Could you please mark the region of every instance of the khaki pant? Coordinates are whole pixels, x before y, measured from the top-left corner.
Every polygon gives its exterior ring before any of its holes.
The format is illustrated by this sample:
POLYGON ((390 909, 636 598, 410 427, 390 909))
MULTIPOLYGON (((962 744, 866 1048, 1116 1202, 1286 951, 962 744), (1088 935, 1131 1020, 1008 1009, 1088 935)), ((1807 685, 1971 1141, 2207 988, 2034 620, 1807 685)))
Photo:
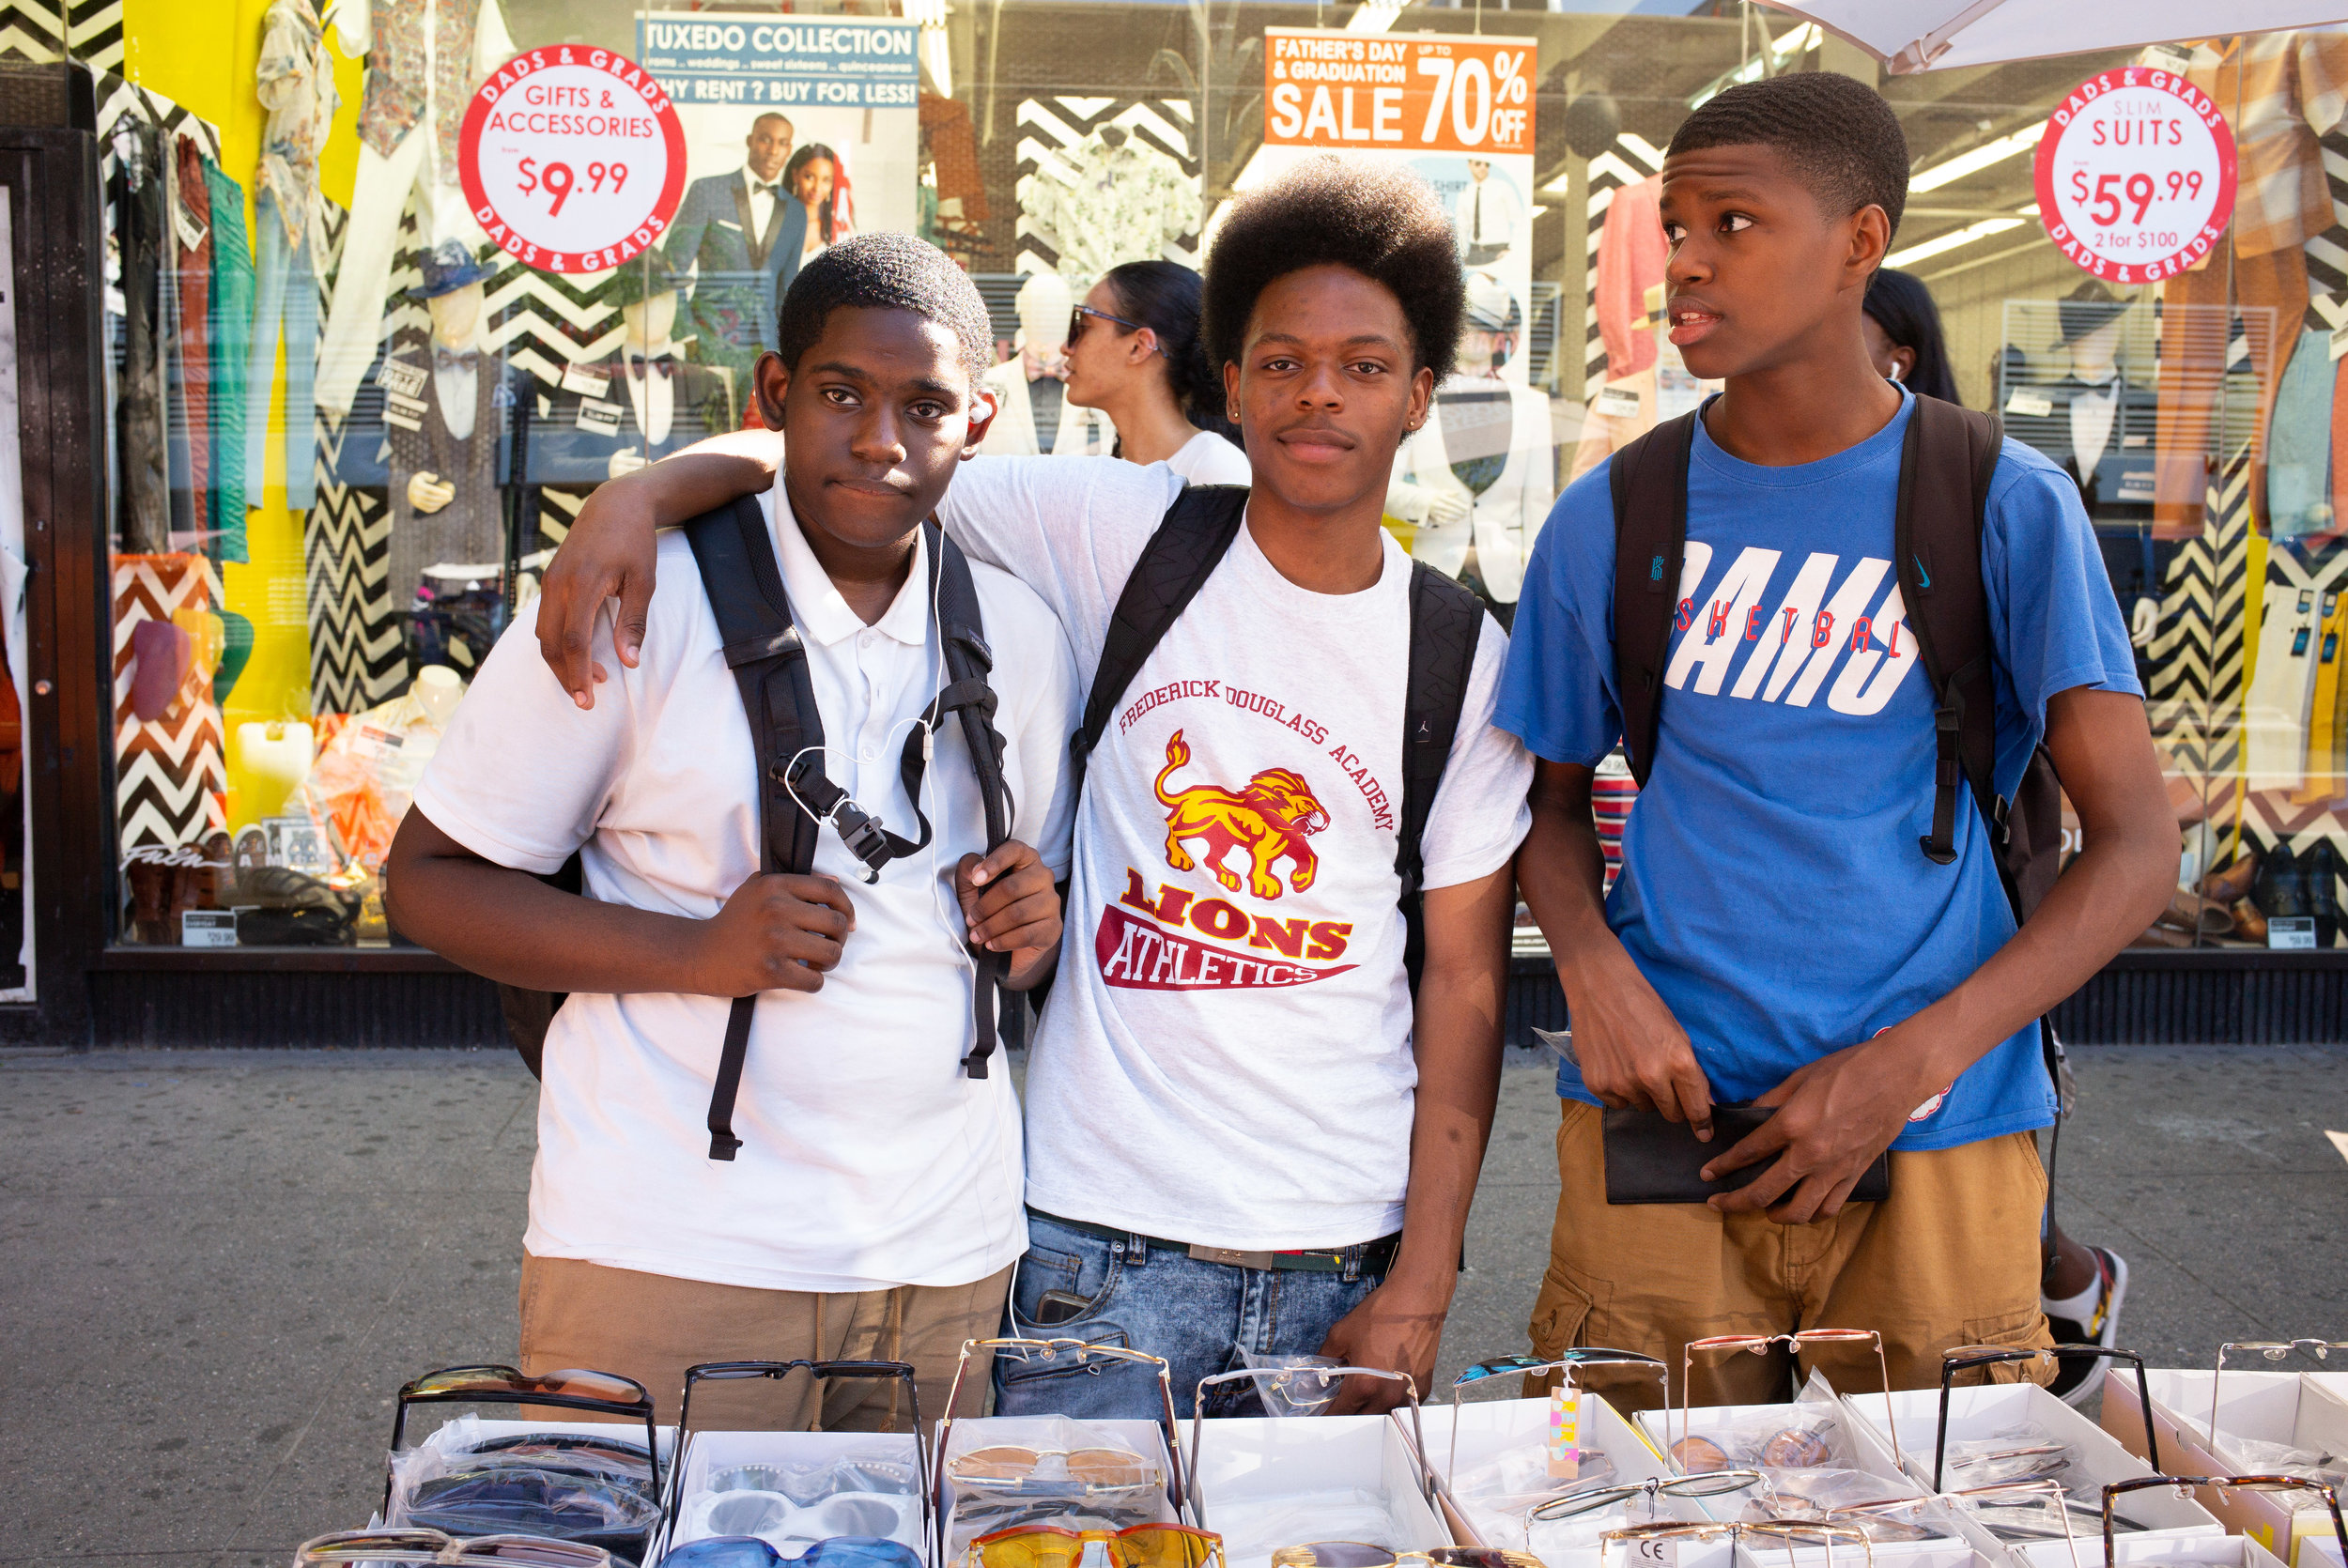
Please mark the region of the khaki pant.
MULTIPOLYGON (((1893 1388, 1938 1387, 1941 1350, 1962 1345, 2044 1345, 2052 1343, 2039 1305, 2040 1222, 2047 1187, 2032 1134, 2016 1133, 1944 1150, 1891 1153, 1891 1196, 1885 1203, 1848 1205, 1834 1218, 1787 1227, 1756 1213, 1723 1216, 1702 1205, 1607 1206, 1599 1108, 1568 1099, 1557 1138, 1561 1188, 1550 1262, 1529 1329, 1535 1353, 1550 1359, 1569 1346, 1605 1346, 1646 1353, 1668 1362, 1672 1401, 1679 1402, 1683 1346, 1691 1340, 1728 1334, 1773 1335, 1821 1326, 1878 1330, 1893 1388)), ((1798 1365, 1784 1350, 1698 1352, 1691 1370, 1693 1406, 1781 1403, 1815 1366, 1842 1392, 1861 1393, 1883 1386, 1872 1345, 1806 1346, 1798 1365)), ((1593 1370, 1582 1380, 1622 1407, 1653 1408, 1660 1401, 1658 1380, 1593 1370)), ((2053 1374, 2050 1365, 2029 1375, 2040 1381, 2053 1374)))
MULTIPOLYGON (((687 1366, 721 1360, 898 1360, 915 1365, 920 1418, 926 1424, 942 1415, 963 1342, 993 1336, 999 1328, 1012 1269, 963 1286, 906 1286, 857 1293, 793 1292, 696 1282, 579 1261, 525 1255, 519 1294, 521 1370, 532 1375, 576 1367, 617 1373, 640 1381, 654 1395, 660 1422, 675 1422, 687 1366)), ((695 1430, 913 1430, 901 1378, 837 1378, 821 1385, 800 1373, 785 1380, 702 1381, 694 1389, 692 1418, 695 1430)), ((963 1395, 964 1414, 978 1413, 989 1382, 989 1360, 974 1355, 963 1395)), ((582 1420, 577 1413, 548 1410, 554 1419, 582 1420)))

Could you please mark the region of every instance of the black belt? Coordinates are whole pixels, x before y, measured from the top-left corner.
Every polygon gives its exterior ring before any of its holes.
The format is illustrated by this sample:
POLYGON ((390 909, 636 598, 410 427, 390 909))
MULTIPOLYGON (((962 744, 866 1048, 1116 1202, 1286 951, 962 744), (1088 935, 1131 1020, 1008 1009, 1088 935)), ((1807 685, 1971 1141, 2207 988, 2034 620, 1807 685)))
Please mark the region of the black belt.
POLYGON ((1246 1251, 1197 1244, 1067 1219, 1029 1207, 1029 1215, 1097 1238, 1124 1243, 1140 1250, 1159 1249, 1206 1262, 1243 1268, 1346 1273, 1352 1277, 1384 1274, 1390 1269, 1400 1242, 1400 1232, 1345 1248, 1277 1251, 1246 1251))

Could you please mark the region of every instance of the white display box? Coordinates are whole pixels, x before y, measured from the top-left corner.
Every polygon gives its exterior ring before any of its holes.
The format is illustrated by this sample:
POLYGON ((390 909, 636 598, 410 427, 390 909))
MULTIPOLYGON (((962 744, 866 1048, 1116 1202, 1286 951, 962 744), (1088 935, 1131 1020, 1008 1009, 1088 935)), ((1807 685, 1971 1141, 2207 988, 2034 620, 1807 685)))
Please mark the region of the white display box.
MULTIPOLYGON (((2151 1369, 2146 1373, 2164 1473, 2225 1475, 2267 1468, 2217 1455, 2209 1442, 2213 1385, 2217 1391, 2217 1424, 2219 1438, 2241 1437, 2333 1453, 2348 1451, 2348 1403, 2325 1383, 2329 1375, 2227 1368, 2221 1378, 2211 1369, 2151 1369)), ((2328 1509, 2315 1496, 2200 1488, 2196 1497, 2232 1532, 2258 1541, 2295 1568, 2338 1564, 2341 1555, 2328 1509)), ((2107 1373, 2102 1409, 2102 1425, 2133 1454, 2146 1455, 2144 1426, 2133 1370, 2116 1368, 2107 1373)))
MULTIPOLYGON (((1458 1405, 1457 1468, 1464 1471, 1517 1449, 1540 1450, 1548 1439, 1551 1401, 1541 1398, 1480 1401, 1458 1405)), ((1522 1539, 1491 1540, 1450 1494, 1454 1406, 1438 1404, 1424 1410, 1425 1453, 1419 1453, 1403 1410, 1388 1416, 1407 1452, 1417 1458, 1432 1483, 1445 1524, 1460 1545, 1523 1550, 1522 1539)), ((1602 1453, 1613 1464, 1614 1479, 1626 1484, 1670 1476, 1661 1451, 1599 1394, 1584 1391, 1576 1420, 1583 1452, 1602 1453)), ((1706 1562, 1725 1566, 1728 1546, 1697 1544, 1674 1552, 1675 1560, 1694 1568, 1706 1562)), ((1656 1516, 1691 1522, 1706 1518, 1689 1499, 1659 1497, 1656 1516)), ((1552 1568, 1599 1568, 1600 1551, 1594 1547, 1542 1558, 1552 1568)), ((1608 1554, 1610 1562, 1630 1563, 1633 1556, 1626 1549, 1608 1554)))
POLYGON ((1421 1551, 1456 1543, 1429 1502, 1415 1456, 1386 1416, 1366 1416, 1221 1418, 1180 1423, 1187 1453, 1194 1428, 1203 1425, 1196 1475, 1185 1471, 1192 1489, 1191 1523, 1224 1535, 1228 1568, 1267 1568, 1271 1552, 1279 1547, 1344 1536, 1308 1523, 1317 1508, 1330 1517, 1367 1497, 1384 1505, 1397 1538, 1383 1544, 1398 1551, 1421 1551), (1277 1509, 1301 1521, 1294 1529, 1274 1530, 1269 1520, 1277 1509), (1283 1539, 1265 1538, 1267 1529, 1283 1539))
MULTIPOLYGON (((943 1565, 957 1560, 952 1546, 954 1487, 947 1473, 948 1463, 957 1454, 1001 1443, 1032 1446, 1036 1425, 1041 1421, 1074 1418, 957 1417, 949 1427, 942 1419, 936 1425, 932 1453, 932 1482, 936 1499, 934 1562, 943 1565)), ((1090 1432, 1115 1435, 1159 1467, 1167 1485, 1156 1498, 1156 1520, 1169 1523, 1181 1520, 1171 1490, 1177 1472, 1166 1451, 1165 1427, 1155 1420, 1086 1419, 1074 1423, 1090 1432)))
MULTIPOLYGON (((641 1421, 567 1422, 474 1419, 468 1424, 465 1405, 447 1407, 422 1405, 410 1407, 403 1440, 408 1446, 403 1453, 424 1450, 464 1452, 459 1443, 477 1448, 481 1442, 536 1435, 608 1437, 635 1443, 643 1437, 644 1428, 641 1421), (434 1415, 452 1408, 456 1411, 427 1432, 425 1427, 434 1415)), ((654 1429, 660 1499, 665 1504, 670 1465, 674 1458, 675 1427, 663 1425, 654 1429)), ((650 1539, 657 1543, 668 1525, 665 1516, 657 1521, 650 1539)), ((369 1521, 369 1529, 385 1523, 379 1508, 369 1521)), ((647 1552, 647 1559, 657 1559, 657 1552, 647 1552)))
POLYGON ((685 1446, 680 1489, 672 1493, 677 1504, 664 1524, 659 1551, 707 1536, 748 1531, 722 1527, 727 1521, 704 1519, 709 1479, 714 1471, 747 1464, 769 1464, 791 1469, 813 1469, 854 1454, 882 1456, 904 1465, 911 1489, 901 1500, 888 1528, 841 1529, 830 1533, 884 1535, 913 1548, 926 1563, 933 1560, 934 1524, 920 1484, 923 1456, 919 1439, 911 1433, 820 1433, 791 1431, 705 1431, 695 1428, 685 1446))
MULTIPOLYGON (((1805 1400, 1786 1404, 1699 1407, 1688 1412, 1684 1430, 1678 1408, 1640 1412, 1633 1418, 1642 1433, 1667 1454, 1669 1442, 1690 1432, 1700 1434, 1759 1420, 1825 1420, 1837 1466, 1880 1478, 1885 1498, 1925 1496, 1925 1487, 1899 1468, 1887 1439, 1857 1408, 1859 1401, 1836 1395, 1823 1376, 1813 1373, 1805 1400)), ((1905 1568, 1960 1568, 1977 1556, 1973 1539, 1962 1535, 1917 1541, 1874 1543, 1872 1558, 1896 1560, 1905 1568)), ((1871 1554, 1853 1545, 1797 1547, 1789 1551, 1771 1544, 1739 1546, 1740 1560, 1750 1558, 1752 1568, 1785 1567, 1824 1568, 1831 1557, 1836 1565, 1865 1563, 1871 1554)), ((1742 1514, 1751 1493, 1736 1493, 1696 1501, 1704 1518, 1733 1521, 1742 1514)), ((1908 1418, 1898 1411, 1901 1440, 1908 1455, 1914 1454, 1908 1418)), ((1885 1397, 1879 1392, 1864 1398, 1881 1413, 1885 1397)))
MULTIPOLYGON (((2079 1455, 2070 1489, 2080 1497, 2113 1482, 2154 1473, 2146 1464, 2076 1410, 2034 1383, 2015 1383, 1958 1388, 1950 1392, 1949 1442, 1986 1439, 2018 1427, 2036 1424, 2079 1455)), ((2166 1488, 2128 1494, 2123 1510, 2148 1528, 2120 1535, 2114 1545, 2117 1560, 2134 1563, 2158 1552, 2162 1541, 2223 1535, 2223 1526, 2206 1508, 2166 1488)), ((1940 1390, 1895 1391, 1891 1399, 1910 1476, 1929 1489, 1938 1430, 1940 1390)), ((2064 1541, 2016 1544, 2013 1554, 2038 1568, 2070 1568, 2071 1553, 2064 1541)), ((1883 1424, 1856 1400, 1848 1402, 1880 1436, 1883 1424)), ((2093 1559, 2101 1562, 2100 1538, 2093 1539, 2093 1559)), ((1862 1403, 1881 1406, 1881 1394, 1862 1403)))

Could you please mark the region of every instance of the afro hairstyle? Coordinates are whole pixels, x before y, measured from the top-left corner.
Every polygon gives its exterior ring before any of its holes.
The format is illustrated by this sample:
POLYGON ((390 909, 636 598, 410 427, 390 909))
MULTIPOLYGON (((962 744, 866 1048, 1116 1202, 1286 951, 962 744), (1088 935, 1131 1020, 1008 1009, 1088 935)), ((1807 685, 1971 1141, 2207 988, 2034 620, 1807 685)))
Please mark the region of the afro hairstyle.
POLYGON ((974 383, 993 361, 991 320, 973 281, 938 249, 914 237, 896 232, 877 231, 849 237, 804 265, 784 296, 780 312, 777 349, 786 366, 796 372, 800 357, 823 335, 832 310, 844 307, 908 311, 949 331, 958 339, 962 359, 974 383))
POLYGON ((1415 368, 1433 368, 1439 377, 1450 373, 1462 329, 1465 289, 1451 223, 1431 188, 1405 169, 1349 163, 1328 154, 1307 160, 1274 180, 1232 201, 1206 260, 1201 336, 1215 370, 1241 359, 1247 327, 1257 301, 1267 287, 1292 272, 1322 264, 1345 267, 1380 284, 1395 296, 1410 328, 1415 368))
POLYGON ((1788 74, 1730 87, 1705 102, 1683 120, 1668 145, 1667 157, 1726 146, 1764 145, 1777 150, 1830 219, 1838 221, 1872 205, 1883 208, 1895 235, 1902 218, 1908 188, 1909 155, 1903 131, 1892 107, 1875 89, 1850 77, 1822 71, 1788 74))

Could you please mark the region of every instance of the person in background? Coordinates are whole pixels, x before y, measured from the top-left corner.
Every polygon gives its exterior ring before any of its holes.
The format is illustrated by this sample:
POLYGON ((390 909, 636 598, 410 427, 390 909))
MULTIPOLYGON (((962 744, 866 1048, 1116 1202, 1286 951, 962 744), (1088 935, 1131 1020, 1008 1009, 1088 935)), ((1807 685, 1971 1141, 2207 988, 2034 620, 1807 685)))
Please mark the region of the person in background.
POLYGON ((801 246, 797 255, 784 258, 780 287, 786 290, 798 269, 852 231, 847 182, 837 154, 826 144, 810 143, 793 154, 783 172, 782 186, 799 205, 804 217, 801 246))
MULTIPOLYGON (((1882 375, 1915 392, 1954 403, 1962 403, 1950 367, 1939 314, 1926 284, 1910 274, 1883 268, 1875 274, 1863 300, 1863 328, 1869 354, 1882 375)), ((2051 1195, 2042 1221, 2042 1308, 2057 1344, 2115 1345, 2120 1310, 2127 1290, 2128 1268, 2117 1253, 2070 1238, 2053 1221, 2051 1195)), ((2074 1405, 2083 1405, 2101 1388, 2097 1360, 2085 1357, 2062 1358, 2051 1391, 2074 1405)))
POLYGON ((1202 280, 1195 269, 1164 260, 1139 260, 1115 267, 1101 278, 1074 310, 1065 349, 1065 394, 1072 405, 1102 410, 1119 434, 1116 455, 1138 464, 1163 462, 1191 484, 1247 485, 1252 476, 1244 450, 1228 438, 1222 412, 1225 391, 1199 341, 1202 280))

